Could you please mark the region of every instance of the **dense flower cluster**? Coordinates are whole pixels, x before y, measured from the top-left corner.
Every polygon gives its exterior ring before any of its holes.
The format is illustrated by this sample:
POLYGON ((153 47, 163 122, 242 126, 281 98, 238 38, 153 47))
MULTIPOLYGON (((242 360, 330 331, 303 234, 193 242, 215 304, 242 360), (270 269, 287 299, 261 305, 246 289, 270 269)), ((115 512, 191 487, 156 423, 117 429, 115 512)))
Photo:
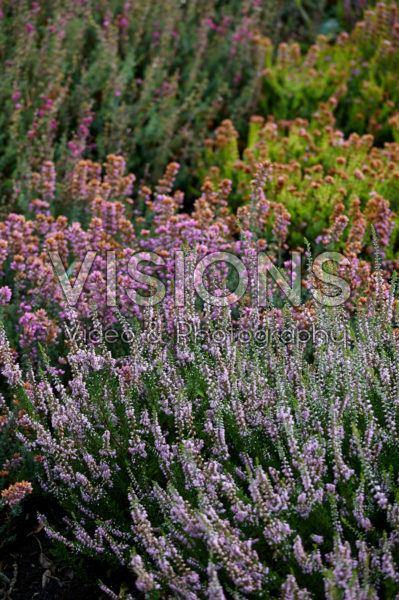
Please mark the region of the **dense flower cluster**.
MULTIPOLYGON (((266 5, 258 0, 231 0, 221 3, 214 0, 209 2, 172 0, 145 0, 51 1, 42 0, 35 2, 3 2, 0 11, 0 48, 3 82, 0 97, 4 117, 0 124, 3 153, 0 159, 0 193, 25 208, 24 195, 26 180, 39 164, 49 160, 56 162, 60 170, 67 174, 72 161, 87 158, 104 160, 107 154, 117 151, 129 157, 129 166, 142 178, 149 170, 155 181, 160 176, 166 163, 179 155, 185 166, 181 179, 192 182, 196 158, 202 134, 210 124, 229 114, 240 119, 249 112, 259 96, 264 65, 264 51, 254 41, 255 31, 274 36, 275 25, 284 7, 269 1, 266 5)), ((42 173, 50 197, 63 191, 53 189, 53 172, 44 166, 42 173)))
MULTIPOLYGON (((107 154, 118 151, 128 157, 129 167, 141 178, 150 175, 152 184, 160 176, 166 163, 174 159, 183 166, 178 180, 187 187, 196 182, 196 170, 204 135, 224 118, 231 118, 242 135, 247 131, 247 116, 253 112, 266 116, 273 113, 277 119, 308 118, 333 96, 338 100, 334 111, 344 132, 373 133, 381 143, 397 135, 398 94, 396 80, 398 65, 398 23, 396 2, 379 2, 374 10, 368 9, 350 35, 342 30, 338 21, 333 42, 322 34, 303 56, 298 41, 280 43, 288 20, 296 34, 304 23, 313 40, 322 14, 331 3, 310 2, 261 2, 257 0, 231 0, 222 4, 213 0, 205 6, 197 0, 186 2, 170 0, 160 5, 156 0, 128 2, 121 0, 90 2, 69 1, 62 2, 38 2, 33 10, 28 3, 13 2, 3 7, 0 19, 0 48, 3 59, 3 84, 0 96, 5 115, 0 127, 4 151, 0 161, 0 192, 22 209, 26 208, 25 189, 32 172, 49 160, 66 176, 61 187, 54 189, 52 168, 42 167, 49 198, 60 197, 67 203, 66 189, 71 164, 79 159, 105 160, 107 154)), ((344 2, 347 25, 353 7, 358 16, 364 1, 344 2)))
POLYGON ((30 482, 25 481, 21 481, 9 486, 7 489, 2 490, 1 497, 5 504, 12 507, 20 502, 24 497, 32 492, 32 486, 30 482))
MULTIPOLYGON (((315 598, 389 598, 399 583, 398 558, 398 406, 399 347, 392 328, 397 317, 393 297, 366 318, 358 317, 356 334, 339 312, 318 311, 318 324, 329 337, 313 346, 313 360, 309 361, 303 345, 281 343, 276 325, 269 328, 273 338, 261 349, 254 343, 218 342, 210 321, 203 344, 184 340, 176 345, 154 339, 153 330, 162 330, 164 314, 150 314, 146 326, 132 337, 129 355, 119 362, 108 353, 73 344, 67 359, 73 373, 67 387, 54 375, 38 377, 32 370, 26 374, 27 382, 14 390, 24 411, 19 418, 19 438, 31 453, 41 455, 41 486, 58 499, 66 514, 63 530, 55 529, 43 514, 40 518, 48 534, 71 549, 117 562, 137 577, 135 586, 149 598, 227 598, 235 591, 248 597, 315 598)), ((224 327, 230 330, 229 315, 224 314, 224 327)), ((136 597, 134 586, 125 597, 136 597)))
MULTIPOLYGON (((145 274, 156 273, 165 284, 164 303, 173 319, 176 257, 183 247, 194 263, 214 252, 230 252, 240 257, 248 272, 249 282, 247 292, 236 305, 242 309, 253 306, 250 296, 257 283, 256 256, 263 251, 278 268, 290 266, 289 249, 304 253, 305 238, 316 240, 315 251, 340 250, 347 259, 340 272, 350 285, 351 293, 345 305, 349 312, 375 294, 374 253, 371 231, 373 225, 383 261, 381 275, 388 281, 397 264, 393 250, 396 231, 395 214, 399 167, 398 145, 392 143, 383 150, 371 146, 372 138, 353 136, 346 140, 341 133, 329 126, 316 134, 315 124, 307 131, 299 119, 289 125, 288 136, 284 136, 284 125, 263 124, 255 117, 251 131, 252 147, 245 150, 243 160, 220 163, 220 154, 237 141, 231 123, 224 122, 217 132, 214 149, 208 144, 208 159, 222 166, 211 166, 190 214, 184 210, 184 195, 173 188, 180 164, 171 162, 154 190, 144 185, 134 187, 135 176, 125 173, 126 164, 122 156, 110 155, 103 166, 88 160, 78 161, 71 175, 70 202, 81 221, 72 221, 64 216, 53 217, 45 188, 38 187, 31 192, 41 195, 30 202, 31 218, 13 213, 0 223, 1 267, 7 285, 0 289, 5 314, 16 315, 15 329, 7 328, 12 341, 36 360, 38 343, 49 345, 60 340, 60 326, 71 308, 60 281, 56 276, 51 256, 56 255, 72 284, 79 289, 79 277, 83 287, 72 304, 80 321, 87 323, 95 310, 103 328, 118 323, 109 296, 109 253, 116 257, 115 298, 119 311, 126 316, 142 318, 141 304, 132 300, 132 288, 146 294, 146 288, 138 276, 132 277, 131 260, 137 252, 151 252, 157 266, 143 266, 145 274), (290 148, 295 144, 296 158, 291 158, 290 148), (382 194, 392 198, 392 205, 382 194), (326 171, 326 164, 335 165, 326 171), (233 178, 226 179, 226 170, 233 178)), ((314 277, 302 269, 304 288, 308 290, 295 314, 306 325, 313 321, 313 301, 309 291, 314 277)), ((231 277, 221 262, 208 275, 208 284, 223 291, 231 287, 231 277)), ((269 301, 283 294, 273 279, 269 286, 269 301)), ((192 278, 185 287, 193 288, 192 278)))
MULTIPOLYGON (((232 179, 231 206, 238 206, 237 215, 242 222, 249 223, 249 214, 252 214, 252 227, 258 227, 258 235, 264 235, 265 219, 252 210, 251 194, 252 184, 260 161, 268 164, 263 190, 268 202, 262 213, 281 219, 281 209, 276 211, 276 201, 286 209, 286 224, 292 224, 285 235, 291 248, 303 245, 304 236, 317 248, 328 247, 342 250, 351 257, 367 256, 370 252, 370 224, 374 225, 385 256, 393 257, 395 253, 396 227, 395 213, 399 210, 398 198, 399 176, 399 145, 393 142, 385 143, 383 149, 373 145, 373 136, 369 134, 363 136, 353 133, 347 137, 336 126, 333 111, 336 101, 333 96, 309 121, 300 118, 277 121, 271 116, 266 122, 261 116, 253 116, 251 120, 247 147, 239 155, 237 133, 230 121, 224 121, 213 136, 206 141, 203 172, 212 167, 212 179, 215 185, 227 176, 232 179)), ((269 227, 273 237, 277 242, 276 228, 269 227)))
POLYGON ((399 24, 397 2, 378 2, 374 8, 365 10, 360 21, 355 26, 351 33, 341 32, 333 44, 322 34, 303 56, 299 44, 294 42, 279 44, 276 61, 269 46, 263 83, 263 97, 260 102, 263 115, 273 114, 278 119, 291 119, 293 115, 308 118, 333 96, 336 100, 335 113, 346 134, 355 130, 360 134, 371 133, 381 142, 392 139, 392 130, 397 128, 396 119, 389 120, 397 114, 399 97, 396 82, 396 75, 399 65, 399 24))
MULTIPOLYGON (((10 524, 23 511, 23 498, 51 498, 56 509, 37 516, 53 543, 67 547, 70 556, 92 556, 122 574, 123 586, 100 581, 100 589, 114 600, 157 599, 220 600, 251 598, 362 600, 399 597, 399 302, 397 295, 399 200, 399 25, 396 2, 378 3, 346 34, 334 18, 325 24, 336 37, 321 35, 305 53, 297 40, 277 45, 293 2, 226 1, 58 1, 0 3, 0 55, 3 68, 0 175, 0 192, 6 200, 0 226, 0 549, 10 524)), ((338 3, 347 23, 360 16, 365 1, 338 3)), ((311 1, 294 3, 301 20, 308 24, 311 1)))

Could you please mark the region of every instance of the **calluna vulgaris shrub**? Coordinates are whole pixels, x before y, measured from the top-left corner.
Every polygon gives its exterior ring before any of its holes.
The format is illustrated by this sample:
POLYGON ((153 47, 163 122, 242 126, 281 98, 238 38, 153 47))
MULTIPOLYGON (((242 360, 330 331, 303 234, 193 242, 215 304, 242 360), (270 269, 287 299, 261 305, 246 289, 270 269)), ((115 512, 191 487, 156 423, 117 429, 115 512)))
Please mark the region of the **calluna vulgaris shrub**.
MULTIPOLYGON (((0 225, 0 377, 0 544, 8 538, 10 521, 21 512, 21 501, 32 492, 56 499, 60 515, 38 515, 49 537, 78 556, 95 556, 126 575, 118 590, 101 585, 111 598, 200 598, 364 599, 399 598, 398 381, 399 336, 395 273, 398 268, 399 113, 397 80, 399 28, 396 3, 377 3, 349 33, 330 40, 322 36, 303 56, 296 41, 277 46, 267 36, 290 3, 230 2, 93 2, 3 2, 0 7, 0 58, 3 69, 0 172, 2 194, 14 201, 0 225), (210 307, 195 292, 195 264, 213 251, 237 254, 246 269, 249 284, 242 297, 234 296, 238 274, 223 260, 202 275, 213 295, 232 294, 229 307, 210 307), (336 294, 313 258, 325 250, 343 253, 344 262, 329 261, 327 271, 347 280, 350 294, 340 307, 319 306, 317 293, 336 294), (302 304, 288 304, 279 281, 290 268, 290 250, 302 255, 302 304), (137 300, 154 292, 136 274, 157 275, 165 296, 160 306, 145 309, 137 300), (180 256, 185 257, 185 304, 176 303, 175 276, 180 256), (259 293, 259 253, 267 253, 275 275, 259 293), (54 272, 54 265, 82 291, 70 305, 54 272), (110 255, 115 258, 115 304, 106 292, 110 255), (89 329, 117 331, 117 343, 86 335, 89 329)), ((347 16, 364 2, 341 3, 347 16)), ((305 21, 309 2, 295 4, 305 21)))
MULTIPOLYGON (((247 153, 245 161, 222 166, 237 184, 233 193, 231 179, 221 178, 217 168, 210 169, 211 176, 204 178, 202 192, 190 214, 183 210, 184 194, 172 187, 180 165, 171 162, 155 189, 140 185, 133 191, 134 175, 125 175, 125 161, 121 156, 110 155, 102 173, 101 164, 79 160, 70 177, 70 210, 79 216, 79 222, 51 214, 52 195, 56 184, 54 166, 48 161, 40 173, 35 174, 29 207, 30 217, 11 213, 0 225, 0 263, 4 285, 0 290, 3 316, 12 345, 33 359, 38 357, 38 342, 56 348, 56 342, 62 342, 60 325, 67 316, 69 307, 49 256, 55 255, 74 284, 82 277, 82 291, 76 298, 77 319, 82 323, 90 322, 94 306, 104 328, 119 322, 106 290, 109 253, 114 253, 116 264, 115 285, 118 310, 127 317, 142 318, 141 304, 131 300, 132 287, 145 294, 146 287, 132 271, 133 255, 141 251, 154 253, 141 268, 160 277, 165 285, 165 303, 173 317, 174 288, 177 252, 184 252, 197 262, 211 252, 228 251, 239 256, 247 269, 249 281, 247 292, 235 305, 241 314, 251 307, 251 295, 257 280, 256 255, 264 251, 277 267, 290 267, 289 249, 299 249, 304 255, 305 235, 318 233, 316 250, 341 250, 346 260, 339 267, 339 274, 347 280, 352 292, 345 305, 349 315, 356 306, 365 306, 376 290, 376 275, 373 268, 370 226, 374 227, 383 258, 381 275, 388 281, 397 266, 394 249, 397 222, 388 198, 392 197, 395 208, 399 157, 397 144, 391 144, 383 150, 370 147, 372 139, 353 135, 347 140, 329 125, 317 136, 302 129, 302 123, 295 121, 290 127, 289 138, 281 136, 273 122, 256 132, 259 139, 247 153), (228 205, 236 201, 238 193, 242 205, 235 211, 228 205), (290 157, 289 147, 296 147, 297 160, 290 157), (322 163, 334 165, 327 176, 322 163), (312 135, 316 141, 308 151, 307 144, 312 135), (274 151, 284 163, 274 162, 274 151)), ((310 290, 315 273, 302 271, 305 295, 302 304, 294 309, 295 316, 305 327, 311 323, 314 301, 310 290)), ((235 289, 230 271, 222 264, 213 269, 210 286, 235 289)), ((222 156, 227 146, 235 141, 230 130, 216 137, 216 155, 222 156)), ((269 286, 269 299, 281 313, 282 292, 273 280, 269 286)), ((62 345, 56 351, 63 354, 62 345)))
POLYGON ((297 42, 283 43, 279 45, 276 59, 271 46, 267 53, 267 65, 263 82, 263 96, 259 102, 263 115, 273 114, 278 119, 290 119, 294 117, 309 118, 318 109, 320 102, 326 102, 333 96, 336 100, 335 112, 339 125, 347 135, 354 130, 360 134, 371 133, 376 136, 379 142, 392 140, 393 130, 397 130, 397 124, 389 119, 398 111, 398 89, 396 83, 399 64, 399 25, 396 2, 378 2, 375 8, 366 10, 350 34, 341 32, 333 44, 324 36, 320 36, 303 56, 297 42))
MULTIPOLYGON (((203 135, 224 118, 231 118, 242 135, 247 130, 247 114, 275 115, 276 119, 308 118, 333 95, 337 100, 336 113, 339 125, 345 132, 374 133, 380 143, 391 140, 396 124, 389 119, 397 112, 398 25, 396 3, 378 3, 374 10, 367 10, 350 35, 342 31, 333 42, 323 35, 302 57, 298 41, 276 45, 280 24, 292 16, 305 14, 302 3, 232 0, 228 3, 169 0, 166 4, 157 2, 51 1, 32 2, 5 2, 0 9, 0 50, 2 74, 0 137, 3 150, 0 158, 1 190, 4 197, 25 209, 25 189, 32 173, 47 159, 55 162, 60 173, 67 175, 76 159, 82 158, 103 161, 108 153, 122 153, 140 180, 150 175, 154 183, 170 160, 179 160, 182 166, 180 180, 193 195, 203 135)), ((308 15, 323 13, 322 3, 315 3, 308 15)), ((364 2, 343 3, 345 9, 361 8, 364 2)), ((309 15, 306 21, 308 29, 314 31, 309 15)))
MULTIPOLYGON (((44 160, 53 160, 64 173, 77 158, 104 159, 110 152, 123 152, 128 158, 130 167, 141 177, 149 170, 156 178, 160 176, 167 162, 178 155, 182 163, 193 166, 201 135, 212 121, 219 121, 221 116, 233 116, 239 120, 257 105, 265 59, 263 47, 256 44, 256 32, 271 34, 286 1, 232 0, 228 2, 188 0, 147 1, 95 0, 41 0, 37 2, 2 2, 0 8, 0 60, 2 75, 0 137, 2 151, 0 159, 1 191, 23 204, 25 180, 44 160)), ((192 177, 192 172, 185 170, 186 179, 192 177)))
MULTIPOLYGON (((18 420, 24 413, 19 411, 17 400, 15 396, 12 402, 8 402, 9 398, 0 393, 0 511, 1 515, 0 526, 0 550, 15 537, 13 527, 15 519, 22 514, 21 501, 33 491, 32 483, 22 478, 32 478, 33 472, 31 459, 27 457, 27 452, 18 442, 15 434, 18 420)), ((1 342, 0 361, 3 366, 3 372, 7 372, 7 358, 3 348, 7 348, 8 356, 12 353, 4 336, 5 347, 1 342)), ((4 384, 1 388, 4 392, 4 384)))
MULTIPOLYGON (((304 245, 304 237, 310 241, 315 251, 328 247, 343 250, 348 254, 365 257, 371 253, 370 235, 366 232, 367 224, 374 224, 386 257, 395 258, 398 248, 396 240, 399 178, 398 161, 398 143, 386 142, 383 148, 374 147, 372 134, 360 136, 354 132, 347 137, 336 127, 333 112, 336 100, 332 97, 328 103, 322 105, 310 121, 299 118, 279 121, 270 118, 265 122, 261 116, 251 117, 247 147, 240 153, 238 147, 238 134, 230 120, 223 121, 213 137, 207 140, 202 174, 209 173, 213 186, 220 185, 225 177, 231 180, 232 190, 229 196, 229 204, 237 210, 237 216, 241 222, 248 224, 261 235, 265 234, 265 219, 259 214, 260 206, 254 207, 251 198, 251 188, 261 161, 266 167, 263 189, 267 201, 272 201, 269 208, 261 207, 268 220, 272 214, 276 217, 276 201, 288 227, 287 242, 292 249, 304 245)), ((266 230, 270 234, 270 225, 266 230)))
MULTIPOLYGON (((65 386, 55 374, 20 370, 2 332, 3 373, 11 384, 22 412, 18 418, 18 438, 39 461, 41 486, 62 506, 66 518, 57 528, 43 514, 39 517, 50 537, 76 553, 101 557, 108 566, 118 563, 137 580, 124 594, 108 590, 112 598, 134 598, 137 588, 148 598, 346 598, 395 598, 398 590, 399 499, 398 491, 398 396, 399 350, 395 316, 397 305, 393 293, 384 301, 381 287, 371 315, 359 316, 353 329, 338 310, 317 310, 317 324, 327 334, 313 346, 312 359, 307 359, 303 343, 282 344, 277 321, 269 326, 266 344, 232 342, 213 338, 210 319, 203 340, 183 339, 175 345, 152 335, 164 327, 162 311, 148 313, 148 325, 131 338, 130 351, 123 361, 115 360, 108 351, 91 349, 73 342, 67 358, 73 375, 65 386)), ((227 312, 219 316, 227 332, 231 325, 227 312)), ((186 312, 199 324, 194 305, 186 312)), ((266 327, 260 318, 251 326, 266 327)))

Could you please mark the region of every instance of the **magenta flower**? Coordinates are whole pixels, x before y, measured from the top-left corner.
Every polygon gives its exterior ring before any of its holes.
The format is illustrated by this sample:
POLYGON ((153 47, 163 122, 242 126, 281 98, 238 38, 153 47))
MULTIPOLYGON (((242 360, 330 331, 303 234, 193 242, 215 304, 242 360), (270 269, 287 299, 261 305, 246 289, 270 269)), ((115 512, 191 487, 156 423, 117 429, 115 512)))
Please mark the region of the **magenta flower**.
POLYGON ((211 29, 216 30, 217 28, 217 26, 211 18, 207 18, 205 22, 211 29))
POLYGON ((129 27, 129 22, 125 16, 122 16, 119 22, 119 27, 121 28, 125 28, 125 29, 129 27))
POLYGON ((12 295, 11 289, 7 286, 4 286, 0 288, 0 305, 4 305, 9 303, 11 299, 12 295))
POLYGON ((33 30, 34 32, 34 28, 31 24, 27 23, 26 26, 26 30, 28 34, 32 32, 33 30))
POLYGON ((39 13, 41 12, 41 8, 38 2, 34 2, 32 3, 31 12, 32 14, 39 13))

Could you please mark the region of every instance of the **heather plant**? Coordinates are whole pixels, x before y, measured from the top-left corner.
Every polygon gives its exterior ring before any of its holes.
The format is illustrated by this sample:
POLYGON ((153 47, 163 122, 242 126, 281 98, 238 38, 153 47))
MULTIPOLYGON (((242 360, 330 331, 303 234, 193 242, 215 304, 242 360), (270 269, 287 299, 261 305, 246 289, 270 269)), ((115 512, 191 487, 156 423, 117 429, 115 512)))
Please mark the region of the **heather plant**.
POLYGON ((396 3, 341 2, 232 0, 228 2, 85 0, 21 2, 0 2, 1 117, 0 190, 4 207, 0 233, 0 548, 14 536, 16 518, 23 516, 26 499, 39 510, 38 519, 57 550, 81 558, 98 557, 104 567, 120 574, 120 585, 98 582, 112 600, 131 600, 136 597, 216 600, 254 598, 352 600, 399 598, 399 469, 398 441, 399 307, 397 296, 399 187, 398 21, 396 3), (51 499, 51 512, 42 499, 51 499))
MULTIPOLYGON (((321 102, 326 102, 333 96, 336 100, 334 111, 339 125, 346 135, 354 131, 361 135, 372 133, 380 143, 392 140, 393 123, 389 119, 397 112, 399 99, 396 82, 399 60, 398 47, 399 26, 396 2, 378 2, 375 8, 365 10, 361 21, 357 22, 351 33, 341 32, 332 44, 326 35, 319 36, 316 42, 302 55, 300 46, 296 41, 279 43, 276 57, 270 44, 268 50, 259 112, 265 116, 271 114, 277 119, 290 119, 297 117, 309 119, 318 109, 321 102)), ((266 41, 260 36, 259 43, 266 45, 266 41)))
MULTIPOLYGON (((105 564, 120 564, 137 582, 129 590, 107 590, 111 598, 134 598, 138 588, 147 598, 228 598, 232 597, 329 598, 394 598, 398 588, 398 468, 397 411, 398 354, 397 305, 393 287, 385 300, 380 286, 374 305, 351 326, 340 310, 318 309, 315 316, 320 335, 312 346, 312 359, 308 359, 303 342, 286 343, 281 337, 277 318, 269 322, 260 314, 251 328, 269 332, 267 337, 231 339, 214 335, 215 327, 230 333, 234 326, 225 310, 215 320, 208 311, 207 325, 200 338, 163 336, 165 314, 150 309, 145 326, 132 336, 129 355, 118 361, 104 348, 90 349, 73 339, 67 359, 72 373, 66 385, 54 373, 29 370, 22 374, 2 337, 2 350, 8 367, 2 370, 24 410, 18 420, 19 439, 31 454, 40 456, 42 488, 57 499, 65 515, 62 523, 50 522, 45 514, 39 517, 50 537, 78 554, 101 556, 105 564)), ((198 324, 194 305, 184 315, 198 324)), ((285 313, 286 326, 293 321, 285 313)))
POLYGON ((165 5, 158 2, 86 1, 4 2, 0 10, 0 44, 3 81, 1 96, 3 115, 0 125, 2 152, 0 157, 1 191, 6 212, 11 201, 23 211, 27 209, 26 190, 34 173, 48 160, 54 162, 61 177, 57 188, 48 194, 67 201, 70 171, 78 158, 103 162, 109 153, 125 154, 129 168, 140 178, 155 182, 172 158, 182 164, 178 182, 195 195, 196 167, 204 136, 225 118, 231 118, 242 135, 246 133, 248 113, 275 114, 277 118, 308 117, 333 94, 338 99, 337 116, 346 133, 371 131, 386 139, 392 127, 388 120, 396 111, 397 29, 395 5, 379 3, 374 11, 368 10, 350 35, 342 33, 333 44, 324 36, 301 58, 298 38, 312 41, 329 11, 344 9, 346 22, 359 15, 364 3, 333 3, 280 1, 232 0, 226 3, 171 0, 165 5), (274 48, 281 38, 286 39, 289 32, 296 32, 297 41, 274 48), (307 33, 300 32, 299 23, 305 24, 307 33))
MULTIPOLYGON (((0 549, 6 544, 12 540, 14 535, 13 526, 17 518, 22 512, 20 504, 23 499, 33 491, 31 482, 34 470, 34 461, 26 456, 26 452, 16 438, 16 424, 22 415, 17 398, 8 394, 0 394, 0 528, 0 549), (24 477, 28 477, 29 481, 25 481, 24 477)), ((17 375, 19 371, 15 363, 15 355, 12 351, 5 335, 4 328, 0 332, 2 338, 0 356, 3 374, 10 377, 10 381, 13 381, 12 371, 17 375)), ((3 580, 3 574, 0 572, 0 580, 3 580)))
POLYGON ((354 132, 347 137, 337 127, 333 111, 338 101, 332 96, 327 103, 321 105, 310 121, 299 118, 277 121, 270 117, 266 121, 260 116, 253 116, 250 123, 247 147, 240 153, 238 134, 230 120, 225 120, 206 143, 202 173, 211 173, 212 184, 216 186, 226 177, 232 181, 232 190, 229 196, 229 202, 242 222, 250 221, 252 227, 260 236, 264 235, 263 221, 260 215, 260 205, 254 206, 252 188, 261 161, 267 165, 263 189, 266 199, 263 206, 263 213, 270 216, 268 230, 272 235, 273 218, 287 228, 286 244, 293 249, 304 244, 304 238, 309 240, 316 252, 326 247, 342 251, 348 256, 368 258, 371 251, 370 225, 375 226, 385 259, 395 259, 398 250, 397 233, 398 191, 399 179, 397 142, 385 143, 383 148, 375 147, 372 134, 360 136, 354 132))
MULTIPOLYGON (((193 270, 203 259, 215 252, 227 252, 237 257, 247 273, 248 285, 243 294, 230 304, 235 318, 258 309, 253 293, 258 285, 258 254, 265 252, 272 266, 292 268, 289 251, 297 249, 295 242, 302 243, 300 250, 304 255, 305 236, 312 232, 314 218, 306 206, 318 203, 329 217, 327 230, 323 230, 322 213, 318 225, 317 249, 343 251, 339 275, 349 283, 350 293, 344 307, 349 316, 358 304, 367 304, 376 292, 376 278, 371 259, 370 225, 374 226, 383 257, 381 275, 388 282, 397 264, 393 256, 391 236, 396 224, 389 202, 376 192, 385 190, 384 176, 395 183, 396 144, 378 160, 380 150, 369 151, 370 141, 353 137, 340 146, 336 163, 348 161, 350 175, 355 167, 351 163, 354 147, 359 148, 368 161, 380 175, 365 183, 360 167, 353 177, 349 208, 345 209, 345 170, 339 169, 337 177, 320 175, 321 167, 301 173, 300 163, 275 164, 264 156, 270 130, 267 125, 258 133, 259 143, 255 141, 252 159, 247 151, 248 163, 225 164, 232 179, 221 178, 214 167, 204 181, 200 196, 195 202, 191 214, 184 211, 184 193, 172 189, 180 166, 171 162, 155 188, 134 185, 134 175, 125 173, 126 164, 122 156, 109 155, 105 167, 88 160, 78 161, 71 173, 70 210, 80 220, 76 221, 61 215, 54 217, 46 176, 51 173, 56 186, 57 178, 52 162, 46 161, 45 170, 38 170, 34 188, 30 190, 28 216, 12 213, 0 224, 1 267, 4 285, 0 289, 2 318, 12 345, 18 353, 35 362, 40 358, 39 344, 46 346, 52 362, 58 359, 60 375, 67 350, 61 326, 73 307, 77 323, 87 328, 94 313, 102 329, 120 328, 114 306, 126 317, 143 319, 142 298, 151 295, 142 275, 157 276, 156 289, 164 294, 161 300, 173 320, 176 276, 179 254, 187 257, 187 269, 193 270), (243 193, 245 184, 249 193, 248 202, 234 211, 233 182, 241 178, 236 188, 243 193), (295 214, 299 197, 304 214, 295 214), (110 255, 115 262, 115 274, 110 273, 110 255), (309 219, 309 229, 301 229, 301 222, 309 219), (114 282, 113 300, 109 291, 110 281, 114 282), (287 177, 296 182, 296 186, 288 185, 287 177), (70 289, 69 297, 65 294, 67 281, 70 289), (349 232, 342 235, 347 225, 349 232)), ((299 276, 303 278, 304 293, 301 305, 290 308, 305 327, 309 325, 314 308, 314 273, 308 271, 304 260, 299 276)), ((222 293, 235 292, 234 272, 221 257, 218 265, 204 274, 207 286, 222 293)), ((286 300, 276 280, 272 280, 261 306, 273 305, 281 311, 286 300)), ((300 146, 303 136, 294 134, 298 127, 297 122, 292 125, 291 139, 300 146)), ((113 351, 124 354, 119 335, 113 351)), ((275 143, 285 147, 284 139, 276 134, 275 143)), ((333 129, 324 135, 343 139, 333 129)), ((197 298, 197 310, 203 314, 201 299, 197 298)), ((92 345, 100 342, 95 338, 86 340, 92 345)), ((328 147, 326 139, 320 148, 328 147)))
POLYGON ((181 179, 187 183, 191 181, 202 134, 212 122, 218 123, 221 117, 232 116, 240 122, 257 104, 265 58, 263 46, 255 43, 256 32, 271 35, 282 10, 287 8, 285 2, 261 2, 257 0, 233 0, 229 3, 170 0, 166 3, 135 1, 42 1, 36 2, 3 2, 0 11, 0 42, 2 77, 1 102, 3 109, 0 131, 2 150, 0 159, 1 193, 25 209, 24 192, 33 172, 47 160, 53 161, 66 178, 75 160, 88 158, 103 161, 109 153, 125 153, 130 168, 141 178, 150 175, 156 182, 169 160, 178 158, 184 167, 181 179))

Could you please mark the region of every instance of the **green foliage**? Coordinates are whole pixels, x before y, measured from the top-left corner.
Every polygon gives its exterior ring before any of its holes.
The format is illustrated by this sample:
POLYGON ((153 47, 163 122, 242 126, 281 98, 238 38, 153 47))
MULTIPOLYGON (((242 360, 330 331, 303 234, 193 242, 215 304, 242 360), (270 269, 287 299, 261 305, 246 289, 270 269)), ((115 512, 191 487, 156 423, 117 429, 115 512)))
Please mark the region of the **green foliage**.
MULTIPOLYGON (((398 195, 399 189, 398 148, 396 143, 386 144, 384 150, 374 147, 372 135, 360 136, 354 132, 346 140, 342 131, 335 129, 334 100, 319 106, 319 111, 308 121, 300 118, 276 122, 272 118, 265 122, 261 116, 254 116, 250 122, 247 146, 238 156, 237 133, 230 121, 224 121, 211 140, 207 140, 203 166, 200 172, 204 181, 210 179, 215 189, 226 177, 232 181, 233 190, 229 197, 229 204, 239 219, 247 222, 251 211, 259 214, 260 204, 253 199, 252 185, 261 164, 266 165, 267 174, 263 188, 265 196, 263 206, 281 204, 288 211, 287 218, 290 222, 288 248, 304 247, 304 238, 310 239, 315 252, 334 244, 335 249, 345 250, 354 238, 354 227, 363 219, 362 232, 358 231, 360 245, 358 255, 363 247, 364 256, 370 256, 370 238, 365 229, 366 225, 377 224, 379 238, 387 258, 395 258, 398 250, 396 236, 398 222, 396 215, 399 211, 398 195), (331 235, 338 217, 342 219, 342 232, 331 235), (359 204, 359 210, 354 208, 354 202, 359 204)), ((251 227, 260 238, 266 234, 261 222, 255 219, 251 227)))
POLYGON ((388 120, 397 110, 399 100, 396 82, 399 60, 397 37, 399 33, 399 26, 396 20, 396 3, 378 3, 376 10, 367 10, 362 21, 358 22, 351 35, 340 33, 334 43, 330 43, 327 36, 319 36, 316 43, 302 57, 298 43, 280 43, 276 59, 269 51, 263 87, 263 99, 260 103, 264 114, 273 114, 276 119, 309 118, 318 109, 320 102, 327 102, 333 95, 336 100, 335 112, 338 127, 347 135, 355 130, 358 134, 373 133, 379 144, 392 140, 392 127, 388 120))
POLYGON ((195 165, 203 134, 224 116, 231 116, 245 126, 246 116, 257 104, 265 55, 254 41, 259 33, 272 35, 290 3, 269 1, 265 3, 237 0, 208 2, 169 0, 165 3, 141 1, 129 2, 115 1, 57 2, 42 1, 31 6, 23 2, 4 4, 0 20, 0 66, 2 73, 0 136, 1 145, 0 164, 2 194, 19 200, 26 181, 44 160, 53 160, 67 173, 71 160, 82 157, 102 161, 110 153, 123 152, 128 160, 128 167, 139 177, 150 174, 153 182, 159 178, 166 164, 173 158, 182 162, 180 185, 195 181, 195 165))

